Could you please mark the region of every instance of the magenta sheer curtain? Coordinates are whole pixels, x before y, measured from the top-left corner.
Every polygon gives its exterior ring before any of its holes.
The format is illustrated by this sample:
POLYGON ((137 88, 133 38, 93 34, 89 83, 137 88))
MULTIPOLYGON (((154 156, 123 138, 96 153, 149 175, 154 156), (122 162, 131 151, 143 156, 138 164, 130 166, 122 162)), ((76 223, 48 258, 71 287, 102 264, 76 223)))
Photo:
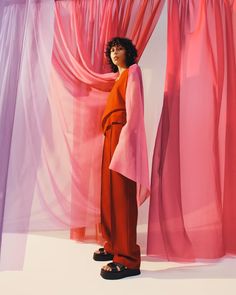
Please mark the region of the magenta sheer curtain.
POLYGON ((236 1, 232 0, 222 1, 201 0, 183 1, 168 0, 168 57, 163 107, 157 133, 152 165, 151 191, 148 236, 148 254, 171 260, 193 260, 199 258, 216 258, 228 254, 236 254, 236 142, 236 8, 236 1))
POLYGON ((137 47, 140 58, 160 15, 165 0, 142 1, 102 0, 87 1, 21 0, 3 0, 0 7, 0 103, 1 107, 0 118, 0 142, 1 178, 0 182, 1 196, 0 201, 1 269, 16 269, 22 267, 25 242, 25 232, 38 230, 71 229, 71 235, 73 239, 102 242, 99 228, 100 216, 100 177, 103 136, 100 123, 107 96, 118 73, 111 73, 104 56, 106 42, 115 35, 130 37, 137 47), (17 243, 18 250, 14 251, 17 243))

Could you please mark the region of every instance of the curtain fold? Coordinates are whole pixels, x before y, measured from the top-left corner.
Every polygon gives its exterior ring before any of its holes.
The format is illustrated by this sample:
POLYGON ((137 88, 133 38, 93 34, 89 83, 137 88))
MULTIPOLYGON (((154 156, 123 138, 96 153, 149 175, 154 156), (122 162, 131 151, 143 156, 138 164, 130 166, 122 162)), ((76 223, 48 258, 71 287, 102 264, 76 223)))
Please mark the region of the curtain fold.
POLYGON ((225 170, 224 175, 223 208, 223 234, 225 250, 228 253, 236 254, 236 239, 235 235, 236 229, 236 185, 235 181, 236 173, 236 83, 235 85, 236 77, 236 1, 230 0, 228 6, 226 6, 226 28, 227 54, 226 64, 227 80, 227 87, 226 94, 227 98, 226 109, 226 128, 225 151, 225 170))
MULTIPOLYGON (((23 249, 25 245, 25 237, 18 238, 1 235, 4 230, 6 199, 8 168, 11 147, 13 126, 19 77, 19 73, 21 64, 21 55, 25 30, 24 26, 19 26, 19 24, 25 23, 26 15, 26 5, 22 6, 22 11, 16 11, 11 7, 6 10, 7 2, 1 0, 0 7, 0 71, 1 75, 0 84, 0 153, 1 157, 0 166, 0 240, 1 260, 0 269, 4 269, 6 266, 6 261, 4 261, 4 257, 8 256, 7 253, 9 246, 14 244, 15 241, 18 240, 19 249, 23 249), (16 82, 12 86, 12 79, 16 82), (11 29, 11 34, 8 33, 11 29)), ((9 260, 7 263, 10 266, 13 262, 17 267, 21 267, 23 262, 21 256, 17 259, 16 255, 10 255, 9 260)))
POLYGON ((165 0, 140 1, 96 0, 92 1, 16 0, 5 0, 1 2, 0 23, 0 106, 0 142, 1 196, 0 200, 1 252, 1 269, 20 269, 23 262, 26 233, 30 231, 65 229, 72 229, 71 237, 80 240, 101 242, 100 226, 100 177, 103 137, 100 123, 107 96, 118 73, 111 73, 104 56, 106 42, 113 37, 118 36, 131 38, 138 50, 139 59, 155 27, 165 0), (15 251, 15 246, 20 240, 22 247, 15 251))
POLYGON ((228 254, 236 254, 236 187, 235 180, 236 172, 235 168, 236 153, 236 58, 236 1, 186 0, 168 0, 168 55, 164 97, 162 111, 157 133, 153 157, 152 167, 147 254, 170 260, 190 261, 199 258, 216 258, 228 254))

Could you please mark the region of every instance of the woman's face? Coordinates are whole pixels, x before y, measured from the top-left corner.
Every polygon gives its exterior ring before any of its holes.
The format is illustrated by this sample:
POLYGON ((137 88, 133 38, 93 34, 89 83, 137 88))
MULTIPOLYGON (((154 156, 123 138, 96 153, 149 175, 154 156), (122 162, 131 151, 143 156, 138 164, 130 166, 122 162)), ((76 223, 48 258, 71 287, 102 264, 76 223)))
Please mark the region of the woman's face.
POLYGON ((112 47, 110 51, 110 56, 112 60, 112 61, 116 66, 125 67, 126 67, 126 52, 125 48, 120 45, 116 45, 112 47))

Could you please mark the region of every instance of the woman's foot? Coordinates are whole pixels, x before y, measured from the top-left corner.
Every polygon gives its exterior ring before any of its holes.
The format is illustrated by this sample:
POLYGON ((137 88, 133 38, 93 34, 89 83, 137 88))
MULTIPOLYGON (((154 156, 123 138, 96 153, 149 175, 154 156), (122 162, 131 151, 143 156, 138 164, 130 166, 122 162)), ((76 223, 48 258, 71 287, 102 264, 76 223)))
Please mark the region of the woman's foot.
POLYGON ((112 262, 102 267, 100 275, 105 279, 116 280, 114 279, 119 279, 140 274, 140 269, 132 269, 128 268, 122 264, 120 263, 114 262, 112 262))
POLYGON ((103 248, 99 248, 98 250, 94 252, 93 257, 94 260, 97 261, 108 261, 113 259, 114 255, 110 253, 109 253, 103 248))

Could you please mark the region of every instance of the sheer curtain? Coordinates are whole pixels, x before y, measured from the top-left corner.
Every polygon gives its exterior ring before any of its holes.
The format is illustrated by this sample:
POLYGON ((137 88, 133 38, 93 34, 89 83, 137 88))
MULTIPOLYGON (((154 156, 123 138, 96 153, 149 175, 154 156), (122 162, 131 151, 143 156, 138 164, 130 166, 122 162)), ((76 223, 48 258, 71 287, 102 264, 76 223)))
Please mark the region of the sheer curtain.
POLYGON ((236 60, 236 1, 184 0, 168 0, 168 55, 164 99, 161 116, 158 128, 152 164, 151 191, 148 236, 148 254, 171 260, 193 260, 199 258, 216 258, 228 254, 236 254, 236 184, 235 180, 236 172, 236 60))
POLYGON ((41 125, 43 125, 43 117, 48 108, 47 104, 49 72, 52 52, 54 15, 53 11, 54 1, 47 1, 10 0, 1 2, 0 45, 0 150, 0 189, 1 195, 0 199, 1 253, 1 269, 15 269, 22 268, 26 238, 24 233, 28 232, 32 202, 37 186, 37 172, 40 166, 40 156, 42 145, 41 125))
MULTIPOLYGON (((58 93, 52 95, 62 102, 59 106, 63 109, 64 116, 68 113, 68 118, 71 122, 71 131, 74 135, 71 144, 70 151, 73 158, 72 175, 75 179, 71 186, 72 208, 72 224, 78 224, 80 228, 73 228, 70 235, 74 239, 92 241, 96 239, 102 242, 99 226, 100 210, 100 180, 102 144, 103 138, 101 134, 100 119, 103 112, 107 94, 112 87, 108 80, 115 80, 106 74, 102 77, 99 73, 110 72, 106 63, 104 55, 106 41, 115 35, 130 37, 136 45, 139 53, 139 59, 158 20, 164 1, 56 1, 56 10, 55 40, 53 51, 53 62, 56 79, 60 80, 63 87, 58 91, 57 86, 52 89, 58 93), (74 106, 66 113, 67 108, 72 101, 74 106), (91 38, 84 38, 79 36, 91 36, 91 38), (88 97, 92 99, 86 103, 88 97)), ((65 176, 71 174, 64 170, 65 176)))
POLYGON ((70 236, 75 239, 101 242, 101 235, 99 230, 100 174, 103 135, 100 125, 101 116, 106 102, 106 98, 118 73, 111 73, 104 56, 106 41, 117 35, 131 38, 137 47, 140 58, 160 15, 165 0, 142 1, 102 0, 88 1, 18 0, 5 0, 1 2, 0 23, 0 131, 0 161, 1 177, 0 184, 1 265, 2 269, 22 268, 26 232, 37 230, 73 229, 70 236), (14 251, 17 243, 18 251, 14 251))

